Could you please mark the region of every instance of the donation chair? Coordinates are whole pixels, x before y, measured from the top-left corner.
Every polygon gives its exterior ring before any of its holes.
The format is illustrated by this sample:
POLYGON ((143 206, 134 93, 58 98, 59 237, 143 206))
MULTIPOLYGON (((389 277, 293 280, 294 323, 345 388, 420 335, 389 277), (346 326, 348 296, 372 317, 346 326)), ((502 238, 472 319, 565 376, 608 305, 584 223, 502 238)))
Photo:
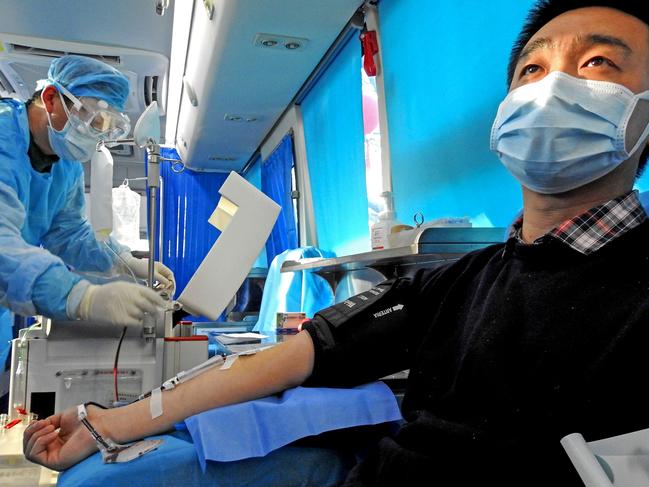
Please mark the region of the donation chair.
POLYGON ((561 443, 586 487, 610 487, 614 486, 633 487, 649 487, 649 428, 625 434, 588 442, 583 437, 580 433, 573 433, 561 439, 561 443))

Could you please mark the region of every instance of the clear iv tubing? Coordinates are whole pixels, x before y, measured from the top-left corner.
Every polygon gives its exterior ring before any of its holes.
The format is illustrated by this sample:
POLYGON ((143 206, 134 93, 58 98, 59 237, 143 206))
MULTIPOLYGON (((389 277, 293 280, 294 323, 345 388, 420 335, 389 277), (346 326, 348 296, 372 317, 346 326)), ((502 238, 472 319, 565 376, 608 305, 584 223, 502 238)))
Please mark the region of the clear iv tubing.
MULTIPOLYGON (((222 365, 225 361, 224 357, 220 355, 216 355, 206 361, 188 370, 179 372, 177 375, 166 381, 162 384, 160 388, 162 391, 172 389, 179 384, 184 382, 196 376, 201 374, 207 370, 219 365, 222 365)), ((140 395, 138 399, 139 400, 143 399, 151 395, 152 391, 141 395, 140 395)))
POLYGON ((124 258, 119 255, 114 249, 110 247, 106 241, 103 241, 104 245, 118 258, 129 272, 130 273, 133 280, 137 285, 138 283, 137 278, 132 270, 128 265, 124 259, 124 258))
MULTIPOLYGON (((172 389, 178 385, 187 381, 199 375, 216 366, 224 364, 226 360, 226 357, 220 355, 216 355, 188 370, 179 372, 177 375, 166 381, 161 385, 160 390, 162 391, 172 389)), ((248 355, 262 351, 272 347, 273 345, 259 348, 251 352, 247 352, 235 353, 227 356, 228 358, 248 355)), ((151 395, 152 391, 139 395, 138 400, 141 400, 151 395)))

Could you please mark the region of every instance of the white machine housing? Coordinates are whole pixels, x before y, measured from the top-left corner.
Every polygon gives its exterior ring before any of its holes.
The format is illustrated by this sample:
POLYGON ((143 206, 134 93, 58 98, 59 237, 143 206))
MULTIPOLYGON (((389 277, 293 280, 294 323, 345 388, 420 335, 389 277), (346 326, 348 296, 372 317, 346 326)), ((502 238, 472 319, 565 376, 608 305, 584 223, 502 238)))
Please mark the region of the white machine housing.
MULTIPOLYGON (((11 383, 9 394, 9 414, 12 418, 18 415, 15 405, 22 404, 25 409, 42 417, 83 402, 92 401, 108 406, 115 402, 113 369, 122 328, 81 321, 69 322, 54 322, 44 318, 39 325, 21 330, 19 338, 12 340, 11 383)), ((156 327, 161 331, 153 337, 143 338, 141 329, 128 327, 120 348, 118 367, 118 383, 119 401, 129 402, 137 398, 141 393, 159 386, 165 378, 163 374, 165 327, 170 329, 172 316, 171 310, 161 316, 162 326, 156 327)))

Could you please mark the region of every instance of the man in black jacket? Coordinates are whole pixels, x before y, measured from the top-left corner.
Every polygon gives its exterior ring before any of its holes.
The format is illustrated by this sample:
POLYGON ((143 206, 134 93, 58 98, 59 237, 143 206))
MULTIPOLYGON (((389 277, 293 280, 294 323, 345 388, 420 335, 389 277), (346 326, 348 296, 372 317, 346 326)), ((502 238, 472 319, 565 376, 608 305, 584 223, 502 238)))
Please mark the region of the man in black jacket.
MULTIPOLYGON (((649 26, 646 12, 630 1, 540 1, 531 13, 512 54, 509 73, 510 92, 499 108, 491 135, 492 148, 523 187, 524 211, 507 242, 471 253, 448 267, 418 273, 413 279, 391 281, 318 313, 300 334, 284 344, 237 363, 230 370, 214 370, 163 394, 164 415, 151 421, 147 399, 118 410, 89 409, 89 419, 97 429, 121 442, 166 430, 177 421, 199 411, 268 394, 300 384, 333 386, 359 384, 402 369, 411 369, 402 409, 406 422, 395 436, 385 438, 352 472, 345 485, 414 485, 419 477, 427 485, 579 485, 579 478, 559 444, 561 437, 579 430, 589 441, 649 426, 640 384, 649 335, 649 223, 633 189, 635 176, 646 161, 649 136, 649 26)), ((27 430, 24 448, 29 459, 54 468, 66 468, 96 449, 94 441, 77 421, 74 410, 38 422, 27 430)))

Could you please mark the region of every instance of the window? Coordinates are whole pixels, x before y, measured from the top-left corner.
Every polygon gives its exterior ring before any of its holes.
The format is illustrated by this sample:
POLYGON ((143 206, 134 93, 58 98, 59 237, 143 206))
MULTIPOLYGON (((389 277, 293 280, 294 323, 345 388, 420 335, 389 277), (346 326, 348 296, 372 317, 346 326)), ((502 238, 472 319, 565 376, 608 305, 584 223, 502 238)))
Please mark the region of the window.
POLYGON ((383 189, 381 155, 381 137, 379 121, 379 105, 375 77, 369 77, 361 68, 362 82, 362 99, 365 157, 366 181, 368 204, 368 222, 370 227, 378 221, 378 214, 385 209, 385 203, 381 196, 383 189))

